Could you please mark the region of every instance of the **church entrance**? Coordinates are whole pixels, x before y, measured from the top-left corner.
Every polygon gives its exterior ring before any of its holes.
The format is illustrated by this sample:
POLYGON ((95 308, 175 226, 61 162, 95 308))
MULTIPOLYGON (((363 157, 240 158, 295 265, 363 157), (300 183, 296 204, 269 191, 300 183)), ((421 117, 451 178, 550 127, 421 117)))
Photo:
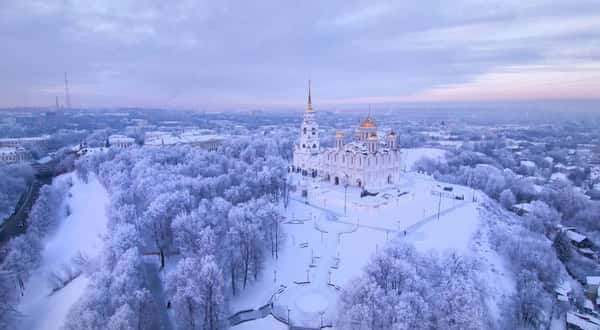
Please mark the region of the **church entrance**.
POLYGON ((388 175, 387 179, 387 183, 390 184, 394 183, 392 181, 392 176, 390 175, 388 175))
POLYGON ((334 179, 334 183, 335 185, 339 185, 339 177, 336 176, 334 179))

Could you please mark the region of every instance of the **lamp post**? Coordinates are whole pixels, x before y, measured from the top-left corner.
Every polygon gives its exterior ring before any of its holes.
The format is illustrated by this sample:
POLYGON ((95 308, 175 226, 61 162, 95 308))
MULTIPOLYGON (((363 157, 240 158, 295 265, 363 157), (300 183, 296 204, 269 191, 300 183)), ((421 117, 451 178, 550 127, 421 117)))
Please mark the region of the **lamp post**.
POLYGON ((344 214, 346 217, 347 213, 347 189, 349 185, 349 180, 348 175, 345 175, 344 178, 344 187, 345 191, 344 198, 344 214))

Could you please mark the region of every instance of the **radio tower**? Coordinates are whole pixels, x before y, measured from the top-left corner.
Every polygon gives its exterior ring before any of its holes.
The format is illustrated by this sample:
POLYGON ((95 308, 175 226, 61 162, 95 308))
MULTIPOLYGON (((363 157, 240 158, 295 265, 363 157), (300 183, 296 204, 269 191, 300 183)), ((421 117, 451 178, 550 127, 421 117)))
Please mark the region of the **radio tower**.
POLYGON ((71 104, 68 85, 67 73, 65 72, 64 78, 65 88, 65 107, 66 109, 70 109, 71 108, 71 104))

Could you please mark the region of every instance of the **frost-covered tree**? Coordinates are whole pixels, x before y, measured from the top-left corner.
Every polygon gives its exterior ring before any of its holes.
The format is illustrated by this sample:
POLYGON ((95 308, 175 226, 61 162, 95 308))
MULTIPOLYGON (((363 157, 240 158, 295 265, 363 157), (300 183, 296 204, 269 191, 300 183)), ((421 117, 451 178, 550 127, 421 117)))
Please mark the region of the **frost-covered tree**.
POLYGON ((178 263, 175 271, 169 275, 168 282, 169 291, 171 292, 173 304, 177 312, 175 315, 178 328, 183 329, 209 329, 211 330, 219 328, 220 322, 220 314, 223 307, 224 300, 223 289, 223 277, 216 263, 213 256, 206 256, 200 259, 192 257, 181 259, 178 263))
POLYGON ((509 209, 516 203, 516 199, 512 191, 508 189, 506 189, 502 191, 500 195, 499 200, 501 204, 504 208, 509 209))
POLYGON ((474 260, 451 253, 440 256, 419 253, 412 247, 400 242, 392 241, 388 247, 374 257, 365 268, 365 273, 345 287, 340 297, 338 319, 338 326, 343 329, 367 328, 372 329, 406 329, 423 328, 456 329, 482 329, 488 322, 488 312, 484 305, 485 287, 481 285, 477 277, 478 264, 474 260))

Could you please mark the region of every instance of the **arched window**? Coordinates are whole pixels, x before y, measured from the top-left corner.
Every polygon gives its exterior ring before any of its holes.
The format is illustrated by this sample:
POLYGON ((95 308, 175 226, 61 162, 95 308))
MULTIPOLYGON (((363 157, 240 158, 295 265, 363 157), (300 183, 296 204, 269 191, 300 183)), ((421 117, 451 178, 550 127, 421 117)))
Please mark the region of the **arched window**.
POLYGON ((316 133, 316 129, 314 128, 312 128, 312 135, 315 135, 316 133))
POLYGON ((316 144, 313 144, 312 148, 316 148, 316 144))
POLYGON ((305 144, 302 144, 302 148, 306 148, 305 144))
POLYGON ((303 129, 303 134, 305 134, 306 136, 307 130, 305 126, 303 129))

